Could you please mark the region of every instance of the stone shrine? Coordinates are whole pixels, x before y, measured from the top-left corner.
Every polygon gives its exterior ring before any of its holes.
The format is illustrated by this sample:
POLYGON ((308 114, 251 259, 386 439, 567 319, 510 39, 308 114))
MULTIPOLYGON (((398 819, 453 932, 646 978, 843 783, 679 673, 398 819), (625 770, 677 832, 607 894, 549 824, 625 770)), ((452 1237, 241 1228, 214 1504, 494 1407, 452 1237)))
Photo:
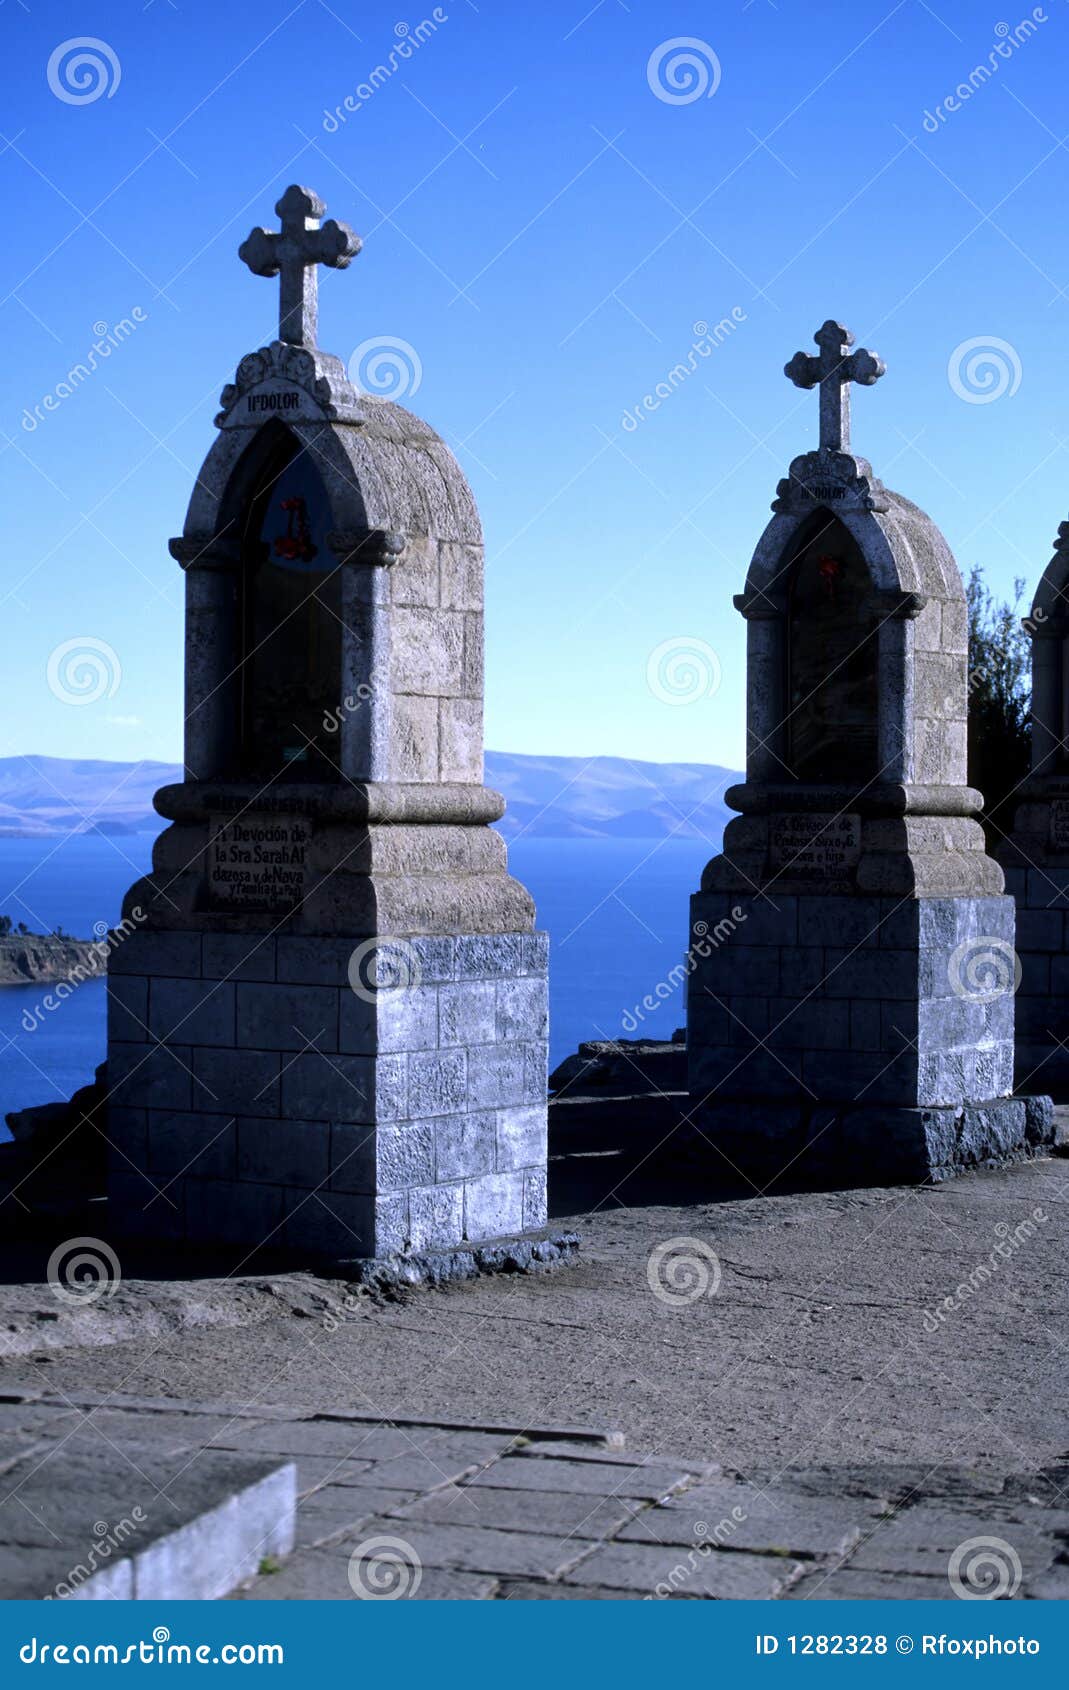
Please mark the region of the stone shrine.
POLYGON ((276 206, 282 231, 254 230, 239 253, 255 274, 280 277, 280 338, 244 357, 222 395, 217 437, 198 475, 182 536, 170 544, 186 580, 185 780, 156 794, 156 808, 171 824, 156 841, 151 875, 130 890, 123 910, 139 928, 113 953, 109 983, 109 1194, 116 1221, 130 1233, 292 1252, 302 1257, 379 1257, 441 1249, 541 1227, 546 1215, 547 947, 527 891, 508 874, 504 840, 492 828, 505 802, 483 785, 483 549, 475 501, 454 456, 427 425, 394 403, 354 390, 340 361, 316 346, 316 266, 347 267, 361 243, 308 189, 291 186, 276 206))
POLYGON ((1060 524, 1053 556, 1039 583, 1031 610, 1023 625, 1030 638, 1032 654, 1031 771, 1020 789, 1010 837, 1001 842, 996 852, 1017 907, 1017 947, 1021 976, 1016 1008, 1017 1083, 1042 1085, 1060 1102, 1069 1099, 1069 883, 1069 593, 1069 523, 1060 524))
POLYGON ((792 462, 736 603, 747 623, 747 779, 725 795, 737 811, 691 905, 688 1008, 688 1063, 692 1121, 725 1158, 764 1181, 778 1176, 850 1184, 940 1179, 970 1165, 992 1165, 1028 1153, 1053 1133, 1050 1100, 1013 1098, 1014 907, 977 821, 982 796, 966 784, 967 608, 960 573, 943 537, 923 511, 882 485, 849 445, 849 385, 876 383, 885 365, 830 320, 817 333, 818 356, 798 352, 784 371, 797 386, 820 389, 820 444, 792 462))

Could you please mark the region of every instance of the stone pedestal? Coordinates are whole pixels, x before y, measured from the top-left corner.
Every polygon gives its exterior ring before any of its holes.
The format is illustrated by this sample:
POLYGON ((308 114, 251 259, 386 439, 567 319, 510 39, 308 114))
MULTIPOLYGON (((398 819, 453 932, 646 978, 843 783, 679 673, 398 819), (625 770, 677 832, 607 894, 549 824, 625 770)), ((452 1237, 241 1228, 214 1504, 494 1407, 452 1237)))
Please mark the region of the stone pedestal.
POLYGON ((152 873, 129 891, 123 912, 132 931, 109 961, 109 1201, 116 1231, 328 1259, 436 1252, 541 1227, 546 1219, 547 957, 529 893, 508 874, 505 842, 493 829, 505 802, 483 786, 483 551, 476 504, 456 460, 430 427, 397 405, 355 391, 340 361, 315 347, 314 263, 348 264, 360 242, 343 224, 320 224, 323 202, 296 186, 277 205, 283 232, 254 231, 241 253, 258 274, 283 273, 280 339, 240 360, 172 553, 187 576, 185 779, 155 796, 168 827, 155 844, 152 873))
POLYGON ((741 815, 726 828, 722 853, 707 866, 691 909, 688 1053, 692 1119, 717 1151, 761 1186, 781 1175, 835 1186, 939 1179, 968 1167, 996 1165, 1032 1153, 1054 1136, 1050 1099, 1013 1097, 1014 994, 1018 979, 1012 903, 978 822, 982 796, 967 785, 967 617, 963 584, 945 539, 924 512, 882 484, 849 448, 847 383, 875 381, 883 362, 865 350, 846 356, 852 337, 830 319, 816 335, 820 358, 798 353, 785 370, 799 386, 821 388, 821 445, 790 463, 737 604, 748 624, 747 779, 725 797, 741 815))
POLYGON ((437 1249, 541 1227, 546 1219, 546 941, 541 933, 419 936, 374 947, 380 972, 398 968, 405 983, 372 991, 366 983, 372 951, 347 939, 286 933, 236 934, 206 930, 137 933, 116 953, 110 987, 109 1086, 113 1157, 110 1197, 131 1234, 241 1244, 315 1257, 375 1257, 437 1249))
POLYGON ((786 1173, 795 1181, 860 1184, 937 1181, 974 1166, 994 1166, 1032 1152, 1051 1138, 1051 1111, 1047 1100, 1013 1098, 1013 900, 1007 897, 912 898, 788 895, 771 886, 768 899, 749 893, 697 893, 691 903, 692 957, 689 1008, 690 1083, 696 1123, 727 1159, 764 1183, 786 1173))

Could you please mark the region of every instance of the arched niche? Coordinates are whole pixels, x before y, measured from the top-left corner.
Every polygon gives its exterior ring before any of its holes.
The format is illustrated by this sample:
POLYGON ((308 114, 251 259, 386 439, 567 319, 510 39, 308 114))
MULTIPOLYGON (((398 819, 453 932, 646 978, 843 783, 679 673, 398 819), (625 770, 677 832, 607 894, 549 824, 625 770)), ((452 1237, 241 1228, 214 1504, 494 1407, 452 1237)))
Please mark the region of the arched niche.
POLYGON ((745 592, 734 601, 747 620, 747 784, 758 788, 801 784, 852 789, 854 796, 870 785, 966 786, 966 606, 962 579, 944 538, 926 514, 900 495, 866 478, 844 482, 841 501, 814 501, 803 475, 809 460, 796 460, 750 563, 745 592))
POLYGON ((338 777, 337 747, 328 726, 342 693, 342 568, 327 540, 335 524, 329 496, 313 453, 284 425, 271 423, 257 435, 234 472, 224 505, 224 523, 235 539, 239 557, 235 627, 238 673, 235 754, 244 779, 331 780, 338 777))
POLYGON ((785 717, 784 758, 790 778, 812 784, 863 784, 877 779, 879 768, 879 637, 881 618, 877 593, 860 546, 841 521, 829 511, 819 511, 805 524, 797 537, 786 570, 786 624, 783 644, 785 717))

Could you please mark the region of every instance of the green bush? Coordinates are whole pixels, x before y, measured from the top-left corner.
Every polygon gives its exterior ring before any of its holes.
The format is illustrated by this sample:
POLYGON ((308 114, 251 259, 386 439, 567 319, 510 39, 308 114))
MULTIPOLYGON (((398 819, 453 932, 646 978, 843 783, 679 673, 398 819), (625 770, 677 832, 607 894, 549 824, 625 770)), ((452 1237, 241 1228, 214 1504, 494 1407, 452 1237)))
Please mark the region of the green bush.
POLYGON ((1019 788, 1030 768, 1030 712, 1031 666, 1030 640, 1021 625, 1020 608, 1025 582, 1015 579, 1013 603, 997 600, 985 582, 979 565, 974 566, 967 581, 969 706, 968 727, 968 779, 984 796, 982 820, 990 848, 1010 832, 1019 788))

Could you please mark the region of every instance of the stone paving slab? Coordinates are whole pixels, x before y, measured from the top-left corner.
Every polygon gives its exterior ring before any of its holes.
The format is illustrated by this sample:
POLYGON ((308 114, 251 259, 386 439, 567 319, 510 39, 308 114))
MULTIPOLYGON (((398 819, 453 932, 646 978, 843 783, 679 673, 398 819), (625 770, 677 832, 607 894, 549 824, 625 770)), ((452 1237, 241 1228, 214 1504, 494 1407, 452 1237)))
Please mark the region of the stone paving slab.
MULTIPOLYGON (((294 1460, 297 1477, 297 1494, 300 1499, 314 1492, 327 1483, 357 1485, 363 1479, 369 1479, 373 1470, 372 1463, 345 1462, 329 1458, 319 1458, 296 1456, 294 1460)), ((264 1457, 264 1459, 283 1460, 284 1456, 264 1457)))
POLYGON ((633 1499, 619 1496, 595 1497, 586 1492, 576 1493, 545 1491, 523 1493, 522 1504, 518 1509, 516 1490, 467 1485, 449 1487, 389 1511, 394 1519, 502 1528, 515 1531, 595 1538, 608 1537, 632 1520, 639 1504, 633 1499))
MULTIPOLYGON (((364 1462, 386 1462, 422 1451, 456 1448, 461 1441, 439 1429, 421 1431, 418 1441, 406 1430, 388 1426, 336 1421, 307 1420, 294 1423, 277 1422, 245 1428, 232 1421, 228 1425, 229 1446, 248 1450, 364 1462)), ((488 1455, 499 1451, 500 1437, 464 1436, 463 1447, 485 1449, 488 1455)))
MULTIPOLYGON (((556 1533, 547 1535, 506 1529, 421 1522, 414 1547, 420 1564, 426 1568, 475 1572, 495 1576, 507 1575, 553 1579, 562 1575, 598 1547, 594 1541, 556 1533)), ((365 1523, 366 1539, 401 1537, 396 1520, 383 1517, 365 1523)), ((354 1547, 348 1541, 327 1545, 324 1552, 349 1559, 354 1547)))
POLYGON ((878 1524, 876 1505, 868 1507, 833 1498, 796 1497, 775 1491, 761 1492, 748 1485, 723 1483, 699 1486, 638 1516, 619 1533, 621 1541, 648 1542, 692 1547, 703 1542, 736 1550, 808 1556, 847 1556, 878 1524))
POLYGON ((349 1487, 384 1487, 400 1491, 425 1492, 477 1473, 482 1464, 501 1452, 502 1444, 498 1441, 496 1449, 488 1451, 485 1445, 431 1443, 426 1450, 414 1449, 412 1453, 377 1462, 352 1462, 298 1457, 298 1481, 302 1494, 328 1483, 349 1487))
POLYGON ((199 1595, 230 1591, 237 1600, 353 1600, 397 1594, 412 1600, 796 1600, 872 1597, 955 1599, 949 1566, 975 1539, 993 1541, 1009 1597, 1069 1596, 1069 1470, 1063 1461, 1035 1474, 993 1475, 892 1465, 796 1468, 781 1480, 767 1471, 753 1483, 706 1460, 627 1452, 592 1430, 572 1441, 558 1428, 543 1439, 523 1427, 374 1422, 367 1414, 299 1412, 289 1420, 273 1406, 150 1402, 119 1396, 62 1400, 8 1395, 0 1411, 0 1570, 5 1595, 39 1593, 44 1571, 54 1565, 53 1531, 86 1553, 98 1521, 108 1528, 137 1505, 155 1524, 172 1500, 199 1496, 224 1473, 268 1473, 283 1463, 291 1504, 298 1489, 296 1532, 285 1539, 261 1518, 259 1554, 231 1541, 229 1567, 187 1547, 135 1573, 133 1546, 106 1562, 101 1596, 172 1594, 176 1583, 200 1577, 199 1595), (51 1508, 26 1511, 24 1489, 35 1473, 51 1508))
MULTIPOLYGON (((277 1572, 257 1578, 253 1584, 233 1593, 233 1600, 362 1600, 347 1579, 345 1561, 320 1549, 310 1549, 293 1554, 277 1572)), ((411 1597, 421 1600, 482 1600, 494 1598, 498 1591, 498 1580, 490 1575, 427 1568, 408 1593, 411 1597)))
POLYGON ((802 1572, 801 1564, 788 1558, 712 1550, 703 1556, 698 1550, 682 1551, 678 1547, 616 1542, 600 1547, 565 1577, 565 1583, 602 1586, 667 1598, 679 1594, 731 1600, 773 1599, 802 1572))
POLYGON ((296 1503, 294 1467, 282 1458, 250 1458, 217 1451, 198 1451, 192 1460, 160 1446, 126 1440, 121 1448, 88 1432, 39 1441, 0 1478, 0 1595, 3 1599, 65 1597, 96 1599, 210 1599, 222 1596, 256 1572, 265 1557, 285 1554, 293 1547, 296 1503))
POLYGON ((296 1539, 297 1549, 317 1547, 345 1533, 355 1532, 368 1519, 416 1499, 413 1493, 398 1492, 394 1490, 326 1485, 302 1498, 298 1509, 296 1539))
POLYGON ((860 1600, 881 1599, 904 1600, 957 1600, 956 1596, 946 1577, 898 1577, 885 1574, 856 1572, 846 1568, 810 1573, 782 1593, 783 1600, 860 1600))
POLYGON ((595 1586, 539 1583, 532 1581, 501 1580, 494 1594, 498 1600, 646 1600, 648 1595, 645 1591, 621 1590, 595 1586))
POLYGON ((481 1471, 469 1481, 474 1486, 487 1486, 537 1492, 548 1489, 596 1495, 612 1494, 655 1502, 679 1489, 694 1477, 694 1469, 690 1472, 678 1465, 648 1464, 640 1461, 633 1466, 619 1463, 599 1464, 582 1461, 573 1462, 550 1458, 535 1461, 518 1458, 481 1471))

